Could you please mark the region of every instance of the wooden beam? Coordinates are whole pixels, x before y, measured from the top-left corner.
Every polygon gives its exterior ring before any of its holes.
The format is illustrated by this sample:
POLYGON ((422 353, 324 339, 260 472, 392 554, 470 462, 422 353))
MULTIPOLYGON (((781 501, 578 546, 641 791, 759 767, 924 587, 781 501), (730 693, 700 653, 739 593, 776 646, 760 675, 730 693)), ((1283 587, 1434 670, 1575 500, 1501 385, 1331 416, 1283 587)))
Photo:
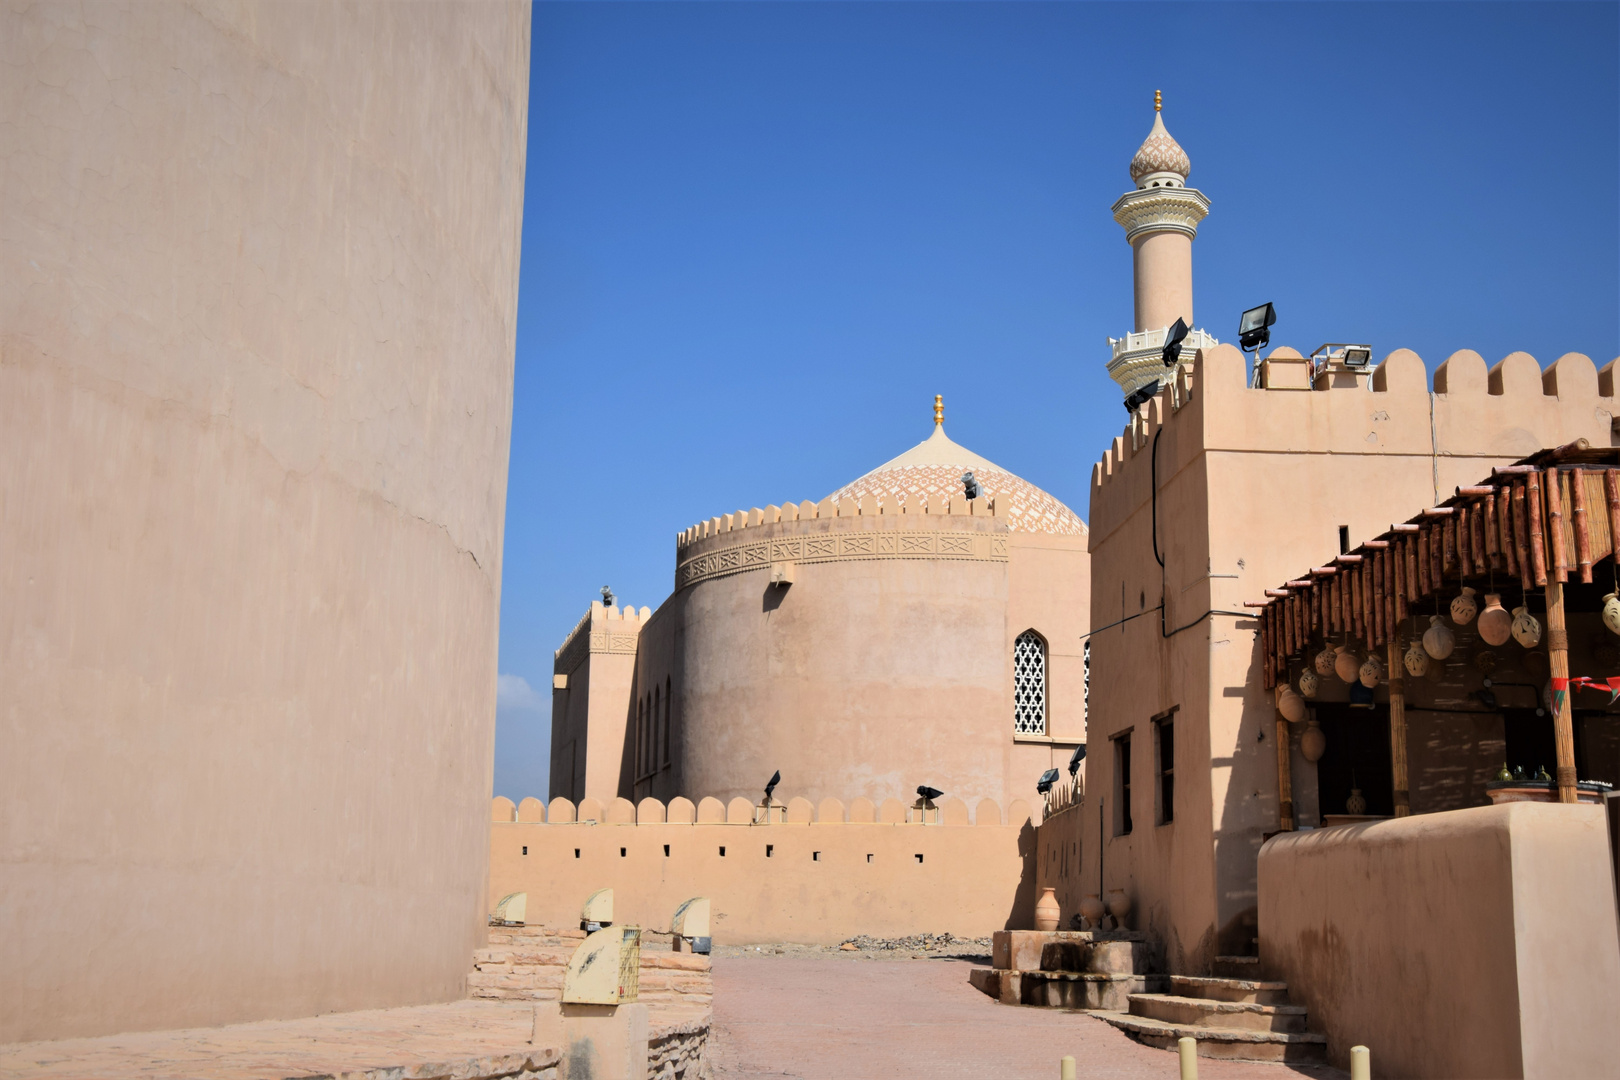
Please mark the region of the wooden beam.
MULTIPOLYGON (((1558 801, 1562 803, 1577 803, 1577 780, 1574 756, 1571 712, 1572 694, 1566 691, 1554 714, 1554 732, 1558 801)), ((1567 680, 1569 675, 1568 642, 1562 583, 1555 579, 1546 582, 1547 618, 1547 639, 1550 674, 1553 680, 1567 680)))
POLYGON ((1290 739, 1289 723, 1280 712, 1274 712, 1279 792, 1279 831, 1294 831, 1295 826, 1292 790, 1290 739))
POLYGON ((1605 469, 1603 477, 1604 492, 1609 524, 1609 557, 1620 558, 1620 520, 1620 469, 1605 469))
POLYGON ((1564 529, 1565 519, 1561 471, 1556 468, 1548 468, 1543 479, 1545 505, 1547 514, 1546 529, 1550 544, 1550 571, 1559 582, 1566 581, 1570 562, 1564 529))
POLYGON ((1387 653, 1389 668, 1389 727, 1394 805, 1394 817, 1411 816, 1407 752, 1407 727, 1404 709, 1404 670, 1397 640, 1392 637, 1388 644, 1387 653))
POLYGON ((1578 467, 1570 471, 1571 487, 1571 512, 1573 527, 1576 565, 1583 583, 1592 583, 1592 547, 1588 519, 1585 470, 1578 467))
POLYGON ((1540 473, 1533 472, 1527 475, 1525 483, 1525 502, 1527 513, 1527 531, 1530 547, 1530 561, 1533 573, 1533 583, 1537 586, 1543 586, 1548 582, 1543 511, 1544 507, 1540 473))

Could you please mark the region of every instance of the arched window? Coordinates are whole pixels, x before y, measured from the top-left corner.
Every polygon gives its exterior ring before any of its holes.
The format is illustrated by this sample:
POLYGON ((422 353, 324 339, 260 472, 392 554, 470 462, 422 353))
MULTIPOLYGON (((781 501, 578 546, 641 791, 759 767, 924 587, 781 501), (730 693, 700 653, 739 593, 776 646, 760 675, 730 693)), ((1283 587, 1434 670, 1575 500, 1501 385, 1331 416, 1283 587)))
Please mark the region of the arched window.
POLYGON ((1015 735, 1044 735, 1046 731, 1046 709, 1047 689, 1046 684, 1047 650, 1045 640, 1032 629, 1016 637, 1014 653, 1014 681, 1015 735))

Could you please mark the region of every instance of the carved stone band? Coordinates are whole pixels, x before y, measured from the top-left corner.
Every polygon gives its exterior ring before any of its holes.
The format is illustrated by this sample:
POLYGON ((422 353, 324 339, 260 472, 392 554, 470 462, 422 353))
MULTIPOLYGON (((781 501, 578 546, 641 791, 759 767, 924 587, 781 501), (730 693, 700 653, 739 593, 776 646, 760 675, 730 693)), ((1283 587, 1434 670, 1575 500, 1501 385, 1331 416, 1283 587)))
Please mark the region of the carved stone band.
POLYGON ((681 562, 677 568, 676 590, 715 577, 758 569, 763 570, 777 562, 811 563, 854 560, 925 558, 1006 562, 1009 545, 1005 534, 981 532, 925 531, 888 531, 884 530, 769 538, 710 551, 681 562))
POLYGON ((1208 198, 1195 188, 1152 188, 1126 193, 1112 207, 1115 220, 1125 229, 1127 243, 1143 232, 1174 231, 1195 238, 1198 224, 1207 216, 1210 204, 1208 198))

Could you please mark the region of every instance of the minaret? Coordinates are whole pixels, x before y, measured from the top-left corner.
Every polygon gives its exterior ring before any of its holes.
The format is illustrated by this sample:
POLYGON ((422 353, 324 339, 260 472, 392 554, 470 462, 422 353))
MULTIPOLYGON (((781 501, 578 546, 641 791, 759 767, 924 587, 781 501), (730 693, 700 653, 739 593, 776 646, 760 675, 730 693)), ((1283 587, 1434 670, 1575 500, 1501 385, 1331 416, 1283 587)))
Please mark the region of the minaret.
MULTIPOLYGON (((1190 171, 1190 159, 1165 128, 1162 117, 1162 95, 1154 91, 1154 126, 1131 162, 1130 173, 1137 189, 1120 197, 1112 207, 1114 218, 1126 230, 1126 239, 1133 249, 1135 312, 1135 332, 1120 339, 1108 339, 1113 353, 1107 369, 1126 395, 1170 373, 1161 359, 1167 330, 1180 318, 1193 327, 1192 244, 1198 225, 1207 214, 1210 204, 1204 193, 1184 186, 1190 171)), ((1183 343, 1183 358, 1190 358, 1197 349, 1218 343, 1202 330, 1191 330, 1183 343)))

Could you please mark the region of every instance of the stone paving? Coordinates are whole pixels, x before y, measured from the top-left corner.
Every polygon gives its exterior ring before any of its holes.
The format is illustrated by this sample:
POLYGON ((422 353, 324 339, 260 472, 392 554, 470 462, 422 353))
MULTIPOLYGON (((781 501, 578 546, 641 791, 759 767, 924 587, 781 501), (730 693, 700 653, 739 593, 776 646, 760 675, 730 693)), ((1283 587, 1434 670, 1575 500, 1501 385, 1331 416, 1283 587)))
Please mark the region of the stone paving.
MULTIPOLYGON (((714 1026, 710 1052, 716 1080, 886 1080, 898 1077, 924 1077, 934 1080, 1056 1080, 1062 1055, 1076 1056, 1079 1080, 1176 1080, 1179 1074, 1176 1054, 1142 1046, 1100 1020, 1083 1013, 1000 1005, 971 987, 967 981, 972 962, 962 958, 882 958, 866 952, 832 955, 778 954, 768 949, 748 956, 740 949, 717 955, 713 966, 715 989, 714 1026)), ((1339 1070, 1199 1059, 1199 1080, 1284 1080, 1345 1078, 1339 1070)))

